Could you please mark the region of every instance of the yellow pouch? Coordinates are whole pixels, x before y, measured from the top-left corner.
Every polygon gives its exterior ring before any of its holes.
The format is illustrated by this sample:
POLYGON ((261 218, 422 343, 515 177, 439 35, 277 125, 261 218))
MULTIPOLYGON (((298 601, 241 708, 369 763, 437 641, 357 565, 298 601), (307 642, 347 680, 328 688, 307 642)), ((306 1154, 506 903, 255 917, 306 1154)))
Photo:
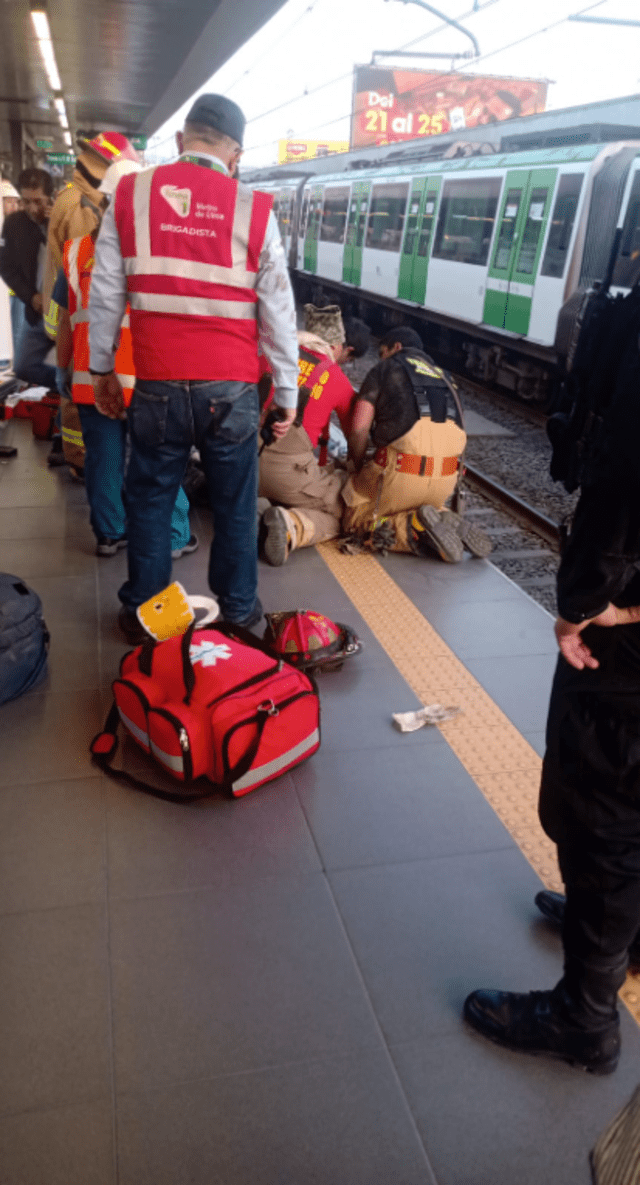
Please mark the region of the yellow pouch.
POLYGON ((148 633, 157 641, 163 641, 170 637, 182 635, 195 619, 195 610, 202 608, 207 610, 205 617, 198 622, 199 627, 209 624, 219 616, 218 604, 213 597, 195 596, 188 595, 180 582, 174 582, 136 609, 138 619, 148 633))

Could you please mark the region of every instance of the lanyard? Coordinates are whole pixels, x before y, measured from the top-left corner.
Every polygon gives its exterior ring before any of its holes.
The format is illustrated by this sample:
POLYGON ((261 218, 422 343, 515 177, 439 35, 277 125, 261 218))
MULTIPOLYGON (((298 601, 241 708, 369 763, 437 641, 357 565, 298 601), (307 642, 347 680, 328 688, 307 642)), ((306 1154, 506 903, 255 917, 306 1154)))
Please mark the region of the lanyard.
POLYGON ((228 175, 224 165, 210 158, 191 154, 182 154, 180 158, 181 161, 198 165, 218 172, 224 175, 228 175))

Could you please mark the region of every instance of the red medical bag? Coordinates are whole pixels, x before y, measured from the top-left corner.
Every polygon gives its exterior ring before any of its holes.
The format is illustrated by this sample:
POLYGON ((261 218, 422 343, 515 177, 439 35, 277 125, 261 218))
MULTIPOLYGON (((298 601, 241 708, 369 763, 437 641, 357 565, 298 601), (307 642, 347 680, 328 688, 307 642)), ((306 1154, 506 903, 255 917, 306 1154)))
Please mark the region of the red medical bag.
POLYGON ((226 623, 196 631, 194 622, 184 634, 155 644, 152 639, 123 657, 119 678, 113 682, 114 702, 103 732, 90 743, 95 762, 109 773, 154 794, 175 801, 193 800, 211 793, 211 786, 197 789, 192 783, 202 777, 237 798, 284 773, 316 752, 320 744, 319 699, 314 680, 268 648, 249 631, 226 623), (109 766, 117 746, 116 732, 119 720, 138 745, 185 788, 181 792, 167 794, 109 766))

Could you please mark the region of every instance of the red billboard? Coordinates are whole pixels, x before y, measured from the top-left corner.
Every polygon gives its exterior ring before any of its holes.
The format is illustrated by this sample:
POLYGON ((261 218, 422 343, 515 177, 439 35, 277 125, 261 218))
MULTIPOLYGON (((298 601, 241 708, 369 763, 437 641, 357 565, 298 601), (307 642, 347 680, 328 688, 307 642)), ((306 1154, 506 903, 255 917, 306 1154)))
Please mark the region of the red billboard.
POLYGON ((352 149, 440 134, 545 111, 547 82, 542 80, 409 70, 372 66, 357 66, 354 70, 354 95, 351 136, 352 149))

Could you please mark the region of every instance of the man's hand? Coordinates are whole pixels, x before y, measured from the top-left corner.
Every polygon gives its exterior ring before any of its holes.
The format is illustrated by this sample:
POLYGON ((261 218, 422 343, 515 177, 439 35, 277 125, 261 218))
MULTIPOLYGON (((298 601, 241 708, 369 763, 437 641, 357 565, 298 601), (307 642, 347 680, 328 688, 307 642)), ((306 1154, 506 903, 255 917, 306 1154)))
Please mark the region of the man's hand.
POLYGON ((122 387, 114 371, 106 375, 93 375, 93 382, 96 409, 102 414, 112 419, 125 419, 125 409, 123 391, 122 387))
POLYGON ((585 668, 598 669, 599 663, 581 637, 582 631, 589 625, 609 627, 640 622, 640 606, 621 608, 609 604, 604 611, 595 617, 576 624, 568 622, 559 617, 555 624, 555 633, 561 653, 568 663, 580 671, 585 668))
POLYGON ((32 297, 30 302, 33 309, 35 311, 38 313, 42 313, 43 309, 43 296, 39 293, 35 293, 32 297))
POLYGON ((297 408, 279 408, 279 417, 273 421, 271 426, 273 434, 278 440, 284 437, 295 420, 297 413, 297 408))

